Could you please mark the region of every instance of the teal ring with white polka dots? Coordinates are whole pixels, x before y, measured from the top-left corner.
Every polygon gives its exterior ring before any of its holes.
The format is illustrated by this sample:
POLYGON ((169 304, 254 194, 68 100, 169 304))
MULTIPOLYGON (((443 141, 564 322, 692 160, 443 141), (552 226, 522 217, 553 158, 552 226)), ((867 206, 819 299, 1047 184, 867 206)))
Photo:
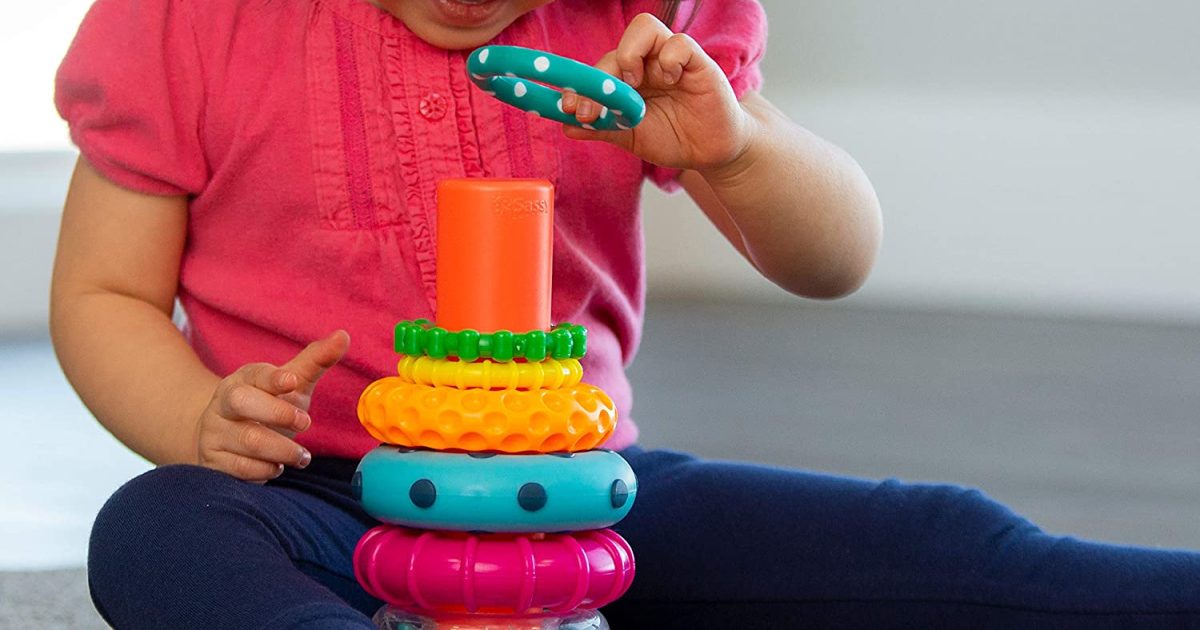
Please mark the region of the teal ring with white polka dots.
POLYGON ((528 48, 511 46, 486 46, 473 51, 468 59, 467 70, 473 82, 484 91, 505 103, 555 121, 590 129, 603 130, 631 129, 641 122, 646 112, 645 100, 632 86, 596 68, 561 56, 528 48), (562 91, 571 91, 600 103, 602 107, 599 118, 590 124, 583 123, 562 110, 562 91), (557 86, 561 91, 549 88, 545 85, 557 86))

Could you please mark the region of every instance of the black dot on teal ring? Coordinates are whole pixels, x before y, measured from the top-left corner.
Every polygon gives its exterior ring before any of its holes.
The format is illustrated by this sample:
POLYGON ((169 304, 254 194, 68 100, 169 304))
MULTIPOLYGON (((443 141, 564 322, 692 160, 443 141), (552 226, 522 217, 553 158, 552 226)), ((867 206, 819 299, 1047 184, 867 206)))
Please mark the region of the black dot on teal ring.
POLYGON ((488 452, 471 452, 467 455, 473 459, 487 459, 495 457, 496 453, 488 452))
POLYGON ((434 505, 437 493, 434 483, 428 479, 420 479, 412 484, 409 491, 409 498, 416 507, 425 509, 434 505))
POLYGON ((361 502, 362 496, 362 472, 356 470, 351 481, 351 492, 354 499, 361 502))
POLYGON ((547 501, 547 496, 544 487, 540 484, 532 482, 523 485, 518 492, 518 503, 525 511, 534 512, 541 510, 545 505, 547 501))
POLYGON ((629 494, 627 484, 622 480, 619 479, 614 481, 611 487, 611 503, 614 509, 618 509, 622 507, 627 503, 629 494))

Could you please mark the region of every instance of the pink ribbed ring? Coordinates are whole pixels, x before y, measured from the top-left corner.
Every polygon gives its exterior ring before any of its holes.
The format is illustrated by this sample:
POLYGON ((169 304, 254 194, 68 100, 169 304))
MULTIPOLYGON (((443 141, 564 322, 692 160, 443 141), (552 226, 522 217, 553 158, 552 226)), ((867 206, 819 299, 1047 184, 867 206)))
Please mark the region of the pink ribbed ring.
POLYGON ((353 557, 357 580, 370 594, 396 607, 419 611, 522 615, 548 612, 563 613, 582 607, 598 608, 613 602, 629 589, 635 573, 634 557, 627 541, 608 529, 558 534, 535 535, 469 534, 458 532, 424 531, 386 525, 369 530, 358 543, 353 557))

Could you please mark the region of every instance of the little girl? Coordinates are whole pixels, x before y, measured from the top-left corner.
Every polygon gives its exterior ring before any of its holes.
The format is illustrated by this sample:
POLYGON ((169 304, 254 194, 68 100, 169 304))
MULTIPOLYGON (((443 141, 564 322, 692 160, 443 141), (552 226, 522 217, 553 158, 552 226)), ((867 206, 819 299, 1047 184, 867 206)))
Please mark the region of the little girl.
MULTIPOLYGON (((442 178, 536 176, 556 184, 553 319, 586 325, 591 333, 588 379, 614 396, 622 419, 609 446, 622 452, 641 479, 637 504, 618 528, 637 551, 639 574, 628 596, 605 611, 615 628, 990 627, 1087 628, 1200 624, 1200 555, 1105 546, 1051 536, 973 490, 868 482, 755 466, 701 461, 684 454, 639 449, 624 369, 636 352, 643 315, 643 259, 638 206, 642 181, 685 191, 751 265, 785 290, 817 299, 846 295, 864 282, 881 236, 878 204, 867 178, 848 155, 792 122, 759 94, 766 19, 756 0, 670 1, 614 0, 99 0, 88 15, 58 75, 57 105, 82 153, 66 203, 53 287, 52 332, 64 370, 90 409, 115 436, 159 467, 117 490, 94 523, 88 566, 92 596, 103 617, 116 628, 371 628, 369 617, 381 604, 356 585, 349 560, 356 540, 374 523, 352 498, 348 478, 373 441, 354 419, 356 397, 370 381, 394 369, 388 332, 396 320, 433 316, 435 187, 442 178), (539 120, 495 101, 468 83, 465 53, 488 42, 542 49, 594 64, 635 86, 649 103, 646 119, 635 131, 593 132, 539 120), (188 321, 182 332, 171 321, 177 298, 188 321)), ((597 103, 568 95, 563 109, 586 123, 599 115, 597 103)))

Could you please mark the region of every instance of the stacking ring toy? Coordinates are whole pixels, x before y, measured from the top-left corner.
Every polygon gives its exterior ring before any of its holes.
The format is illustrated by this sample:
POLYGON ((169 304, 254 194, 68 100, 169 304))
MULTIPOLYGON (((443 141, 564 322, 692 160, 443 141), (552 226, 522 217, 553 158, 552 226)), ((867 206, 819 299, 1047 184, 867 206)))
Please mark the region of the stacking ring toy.
POLYGON ((594 67, 560 56, 527 48, 511 46, 486 46, 473 51, 467 60, 467 69, 474 83, 486 92, 505 103, 555 121, 596 130, 630 129, 638 125, 646 113, 646 102, 635 89, 617 78, 594 67), (562 110, 562 92, 540 84, 559 87, 564 91, 573 91, 603 105, 599 119, 588 125, 562 110))
POLYGON ((369 385, 360 396, 357 412, 360 422, 375 439, 390 444, 439 450, 494 451, 509 453, 535 452, 584 451, 596 448, 610 438, 616 422, 615 406, 606 393, 587 383, 555 390, 462 390, 407 383, 399 377, 386 377, 369 385))
POLYGON ((396 607, 441 613, 471 613, 505 615, 521 615, 568 612, 580 607, 597 608, 613 602, 629 589, 635 574, 634 558, 628 543, 612 530, 604 530, 540 536, 469 535, 451 532, 422 532, 391 526, 373 527, 356 545, 353 564, 358 582, 372 595, 396 607))
POLYGON ((394 340, 396 353, 412 356, 423 354, 435 359, 454 357, 464 361, 474 361, 481 358, 507 362, 518 358, 537 363, 549 357, 561 360, 570 358, 581 359, 586 353, 587 332, 583 326, 566 323, 557 326, 549 332, 538 330, 522 333, 514 333, 502 330, 491 333, 483 333, 473 330, 450 331, 433 325, 427 320, 420 319, 413 321, 401 321, 396 325, 394 340))
POLYGON ((398 376, 406 382, 435 387, 450 387, 462 389, 556 389, 575 386, 581 382, 583 371, 579 361, 575 359, 556 360, 549 359, 536 363, 499 363, 488 360, 471 363, 459 361, 441 361, 422 356, 406 356, 398 364, 398 376))
POLYGON ((366 512, 382 522, 424 529, 521 533, 591 530, 612 526, 627 515, 637 495, 637 480, 628 463, 618 453, 601 450, 553 455, 499 455, 491 453, 461 453, 422 451, 383 445, 369 452, 361 461, 352 482, 366 512))
POLYGON ((609 627, 598 611, 583 609, 564 614, 546 613, 523 615, 519 617, 500 615, 474 614, 463 612, 410 612, 388 605, 374 616, 373 620, 379 628, 406 630, 545 630, 552 628, 559 630, 598 630, 609 627))

